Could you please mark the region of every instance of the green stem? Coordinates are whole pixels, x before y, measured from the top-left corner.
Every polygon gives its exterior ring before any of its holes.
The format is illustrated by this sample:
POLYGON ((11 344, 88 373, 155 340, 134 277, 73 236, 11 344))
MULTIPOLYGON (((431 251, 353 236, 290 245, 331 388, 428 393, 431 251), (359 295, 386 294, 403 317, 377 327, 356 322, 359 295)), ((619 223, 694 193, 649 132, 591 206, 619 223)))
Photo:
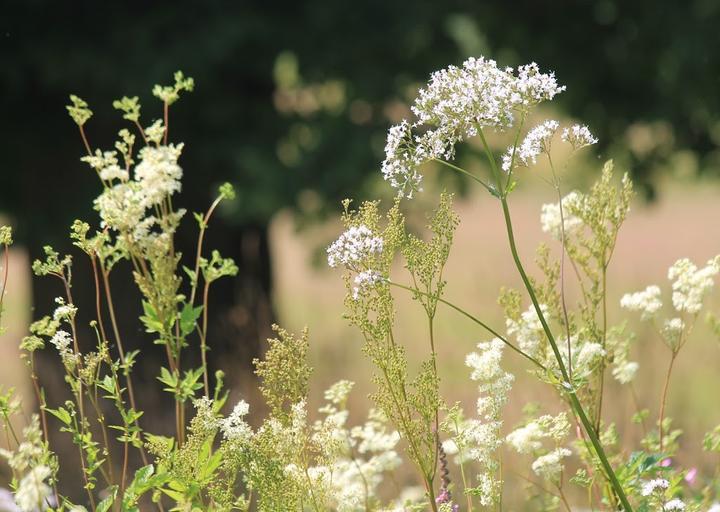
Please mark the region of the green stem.
MULTIPOLYGON (((506 197, 502 189, 499 189, 501 203, 503 211, 509 244, 514 262, 532 302, 558 364, 565 387, 571 403, 582 423, 589 437, 598 457, 615 492, 626 512, 632 512, 632 508, 609 462, 593 426, 588 419, 571 383, 563 360, 555 339, 548 325, 539 303, 532 285, 520 260, 514 236, 511 217, 506 197)), ((501 177, 486 141, 481 130, 480 135, 498 187, 502 187, 501 177)))
MULTIPOLYGON (((479 325, 504 343, 515 352, 527 359, 543 371, 547 370, 545 366, 541 364, 538 360, 527 354, 515 346, 504 337, 491 327, 465 310, 454 304, 440 297, 435 297, 437 301, 444 304, 453 309, 474 322, 479 325)), ((430 295, 426 293, 414 288, 406 286, 396 282, 388 280, 389 284, 417 294, 429 296, 430 295)))

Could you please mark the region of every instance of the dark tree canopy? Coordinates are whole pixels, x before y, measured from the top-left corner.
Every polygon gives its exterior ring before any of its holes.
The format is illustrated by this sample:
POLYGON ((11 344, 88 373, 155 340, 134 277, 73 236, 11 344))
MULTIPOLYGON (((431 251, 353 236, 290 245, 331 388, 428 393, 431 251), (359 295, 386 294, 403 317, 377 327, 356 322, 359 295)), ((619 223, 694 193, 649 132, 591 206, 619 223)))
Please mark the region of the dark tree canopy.
POLYGON ((715 1, 561 2, 392 2, 372 0, 350 4, 317 0, 298 2, 78 2, 31 1, 6 4, 0 25, 2 32, 0 81, 4 128, 0 209, 15 215, 20 236, 35 244, 66 228, 75 217, 90 217, 87 204, 99 189, 78 159, 83 149, 64 110, 69 92, 84 97, 97 114, 87 127, 94 146, 109 147, 122 123, 110 103, 121 95, 139 95, 144 102, 144 123, 160 115, 160 105, 148 94, 153 83, 168 83, 177 68, 196 78, 196 92, 173 107, 171 136, 189 143, 182 160, 186 171, 184 199, 192 211, 206 205, 218 181, 233 180, 240 195, 228 218, 239 225, 250 222, 264 224, 280 207, 332 204, 360 186, 362 177, 378 172, 384 134, 395 107, 407 101, 408 93, 433 70, 460 61, 467 55, 483 53, 511 66, 535 59, 544 68, 554 69, 562 83, 572 85, 558 102, 567 112, 587 120, 604 141, 620 137, 630 122, 666 119, 673 125, 677 143, 709 154, 716 147, 720 43, 717 33, 720 5, 715 1))

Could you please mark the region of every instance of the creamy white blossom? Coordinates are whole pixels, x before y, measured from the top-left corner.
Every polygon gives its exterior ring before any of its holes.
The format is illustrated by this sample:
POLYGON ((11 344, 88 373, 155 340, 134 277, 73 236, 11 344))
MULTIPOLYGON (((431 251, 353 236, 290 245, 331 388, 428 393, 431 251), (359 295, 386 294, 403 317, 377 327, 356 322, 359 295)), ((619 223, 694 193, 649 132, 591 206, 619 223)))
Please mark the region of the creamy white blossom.
POLYGON ((639 365, 637 362, 631 361, 622 361, 613 365, 612 373, 613 377, 619 382, 623 384, 626 384, 630 382, 635 378, 639 365))
POLYGON ((101 226, 124 232, 134 229, 144 217, 146 209, 146 194, 141 185, 133 181, 125 183, 120 183, 103 190, 102 194, 95 199, 94 206, 99 213, 102 220, 101 226))
POLYGON ((561 229, 564 224, 564 233, 565 237, 571 236, 578 232, 584 224, 578 214, 581 209, 584 198, 582 194, 576 191, 572 191, 562 198, 562 215, 559 203, 551 203, 542 205, 540 221, 543 232, 548 233, 557 240, 562 240, 563 233, 561 229))
POLYGON ((662 302, 660 298, 661 294, 661 290, 658 286, 652 285, 642 291, 624 295, 621 299, 620 306, 631 311, 638 311, 642 312, 641 319, 648 319, 655 316, 662 306, 662 302))
POLYGON ((507 442, 519 453, 524 454, 532 453, 542 448, 542 441, 547 435, 538 423, 533 421, 524 426, 517 429, 508 434, 506 438, 507 442))
POLYGON ((563 469, 562 460, 573 454, 568 448, 558 448, 545 455, 538 457, 532 464, 532 469, 538 476, 552 480, 556 480, 563 469))
POLYGON ((562 140, 570 144, 576 150, 591 145, 596 144, 599 140, 593 136, 588 127, 584 125, 575 124, 572 127, 564 129, 561 136, 562 140))
MULTIPOLYGON (((519 320, 510 319, 506 319, 506 327, 509 335, 515 336, 519 347, 523 352, 533 357, 537 355, 542 340, 544 339, 545 335, 541 322, 533 305, 531 305, 526 311, 522 313, 519 320)), ((547 306, 541 303, 540 308, 545 316, 547 313, 547 306)))
POLYGON ((15 496, 15 501, 19 508, 24 512, 33 512, 44 507, 48 498, 51 494, 51 487, 44 481, 51 476, 52 472, 50 468, 44 465, 38 465, 30 470, 20 481, 15 496))
POLYGON ((181 143, 177 145, 157 146, 159 147, 147 146, 140 150, 139 154, 140 160, 134 171, 135 180, 140 184, 145 194, 144 199, 144 206, 149 207, 160 204, 164 199, 181 190, 181 180, 183 172, 177 161, 185 145, 181 143))
POLYGON ((685 325, 681 318, 673 318, 665 320, 665 321, 661 329, 661 334, 667 343, 672 347, 676 347, 680 342, 685 325))
POLYGON ((334 268, 340 265, 351 267, 373 255, 381 254, 383 247, 383 239, 374 235, 372 231, 365 225, 353 226, 348 229, 334 242, 327 249, 328 261, 328 265, 334 268))
POLYGON ((671 266, 668 272, 668 279, 672 281, 673 294, 672 299, 673 305, 677 311, 695 314, 700 311, 704 297, 714 284, 714 277, 720 269, 720 256, 708 262, 706 266, 700 269, 687 258, 680 259, 671 266))
POLYGON ((661 478, 657 478, 648 481, 644 483, 641 492, 642 496, 648 496, 654 493, 659 490, 661 491, 669 488, 669 484, 668 480, 661 478))
POLYGON ((226 418, 220 421, 220 429, 227 440, 242 441, 249 439, 252 434, 252 428, 245 422, 244 418, 249 412, 249 404, 243 400, 240 400, 235 406, 230 415, 226 418))

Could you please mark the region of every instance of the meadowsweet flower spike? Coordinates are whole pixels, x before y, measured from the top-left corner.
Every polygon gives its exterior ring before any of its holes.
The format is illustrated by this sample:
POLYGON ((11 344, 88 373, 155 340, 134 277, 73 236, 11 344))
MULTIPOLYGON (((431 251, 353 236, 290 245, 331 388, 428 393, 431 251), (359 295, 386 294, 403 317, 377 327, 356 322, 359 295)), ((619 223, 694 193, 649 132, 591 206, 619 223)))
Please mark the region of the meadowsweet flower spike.
POLYGON ((638 311, 642 312, 642 319, 649 319, 655 316, 662 306, 661 295, 661 291, 658 286, 652 285, 642 291, 624 295, 621 299, 620 306, 631 311, 638 311))
POLYGON ((12 228, 9 226, 0 226, 0 245, 4 245, 8 246, 12 245, 13 241, 12 236, 12 228))
POLYGON ((582 194, 576 191, 572 191, 562 198, 562 216, 559 203, 543 204, 541 211, 541 223, 542 231, 549 234, 557 240, 562 240, 563 234, 563 224, 564 226, 564 236, 568 237, 573 235, 583 227, 583 220, 577 215, 581 210, 581 206, 584 198, 582 194))
POLYGON ((714 285, 714 277, 720 270, 720 258, 709 260, 706 266, 700 269, 686 257, 675 262, 668 271, 668 279, 672 281, 672 287, 673 291, 672 298, 673 305, 678 312, 686 312, 692 314, 698 313, 702 307, 702 303, 705 296, 714 285))
POLYGON ((140 111, 141 107, 137 96, 129 97, 124 96, 122 99, 113 101, 112 107, 123 112, 123 119, 125 119, 134 122, 139 122, 140 116, 140 111))
POLYGON ((75 123, 81 128, 93 114, 89 108, 87 103, 76 95, 70 95, 71 105, 65 106, 68 112, 75 123))

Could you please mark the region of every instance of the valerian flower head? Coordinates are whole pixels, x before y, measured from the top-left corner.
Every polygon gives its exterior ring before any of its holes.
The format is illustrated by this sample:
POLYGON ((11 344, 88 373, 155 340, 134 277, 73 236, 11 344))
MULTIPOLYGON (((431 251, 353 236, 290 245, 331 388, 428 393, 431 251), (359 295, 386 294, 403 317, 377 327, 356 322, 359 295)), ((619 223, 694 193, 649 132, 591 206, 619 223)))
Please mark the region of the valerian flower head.
POLYGON ((685 510, 686 506, 684 502, 677 498, 675 498, 670 500, 663 505, 663 512, 681 511, 685 510))
POLYGON ((641 492, 642 496, 648 496, 658 491, 663 491, 669 488, 669 484, 668 480, 661 478, 657 478, 648 481, 644 483, 641 492))
POLYGON ((389 182, 392 187, 398 190, 398 196, 412 198, 414 192, 421 190, 422 175, 418 171, 418 167, 430 158, 422 151, 417 151, 413 139, 411 128, 408 122, 404 119, 401 123, 389 129, 385 149, 385 158, 381 168, 384 179, 389 182))
MULTIPOLYGON (((517 150, 516 161, 526 166, 537 163, 537 157, 543 153, 549 154, 551 146, 552 139, 559 127, 559 123, 554 120, 547 120, 530 130, 517 150)), ((507 170, 503 164, 503 170, 507 170)))
POLYGON ((659 286, 651 285, 642 291, 624 295, 621 299, 620 306, 631 311, 638 311, 642 312, 641 318, 644 320, 655 317, 655 316, 662 306, 662 302, 660 298, 661 292, 659 286))
POLYGON ((582 219, 577 215, 583 202, 583 195, 576 191, 572 191, 562 198, 562 215, 559 203, 543 204, 541 211, 541 223, 542 231, 549 234, 557 240, 561 240, 563 236, 562 226, 564 226, 564 237, 570 236, 579 231, 583 225, 582 219))
POLYGON ((673 293, 672 297, 673 305, 678 312, 686 312, 694 315, 700 311, 704 297, 714 284, 713 278, 720 270, 720 257, 708 261, 706 266, 700 269, 687 258, 680 259, 671 266, 668 272, 668 279, 673 281, 672 285, 673 293))
POLYGON ((561 136, 562 140, 570 144, 574 150, 577 150, 590 145, 596 144, 599 140, 593 136, 588 127, 584 125, 575 124, 572 127, 564 129, 561 136))
POLYGON ((513 68, 499 68, 495 61, 482 57, 467 59, 461 67, 451 66, 433 73, 427 86, 420 90, 412 108, 416 121, 412 123, 405 121, 389 129, 385 151, 386 157, 382 167, 383 175, 399 192, 400 196, 409 197, 420 188, 421 176, 417 167, 430 160, 454 158, 456 144, 475 136, 485 127, 501 132, 513 126, 517 111, 524 113, 542 101, 550 100, 566 88, 557 84, 553 73, 541 73, 536 63, 519 67, 515 76, 513 68), (413 135, 413 129, 420 131, 421 135, 413 135))
POLYGON ((361 262, 365 260, 370 256, 380 254, 383 249, 383 239, 374 235, 372 231, 365 225, 353 226, 348 229, 334 242, 327 248, 328 261, 328 265, 333 268, 343 265, 351 269, 361 262))
POLYGON ((382 274, 375 270, 364 270, 357 274, 354 279, 353 298, 357 300, 361 295, 371 289, 385 280, 382 274))

